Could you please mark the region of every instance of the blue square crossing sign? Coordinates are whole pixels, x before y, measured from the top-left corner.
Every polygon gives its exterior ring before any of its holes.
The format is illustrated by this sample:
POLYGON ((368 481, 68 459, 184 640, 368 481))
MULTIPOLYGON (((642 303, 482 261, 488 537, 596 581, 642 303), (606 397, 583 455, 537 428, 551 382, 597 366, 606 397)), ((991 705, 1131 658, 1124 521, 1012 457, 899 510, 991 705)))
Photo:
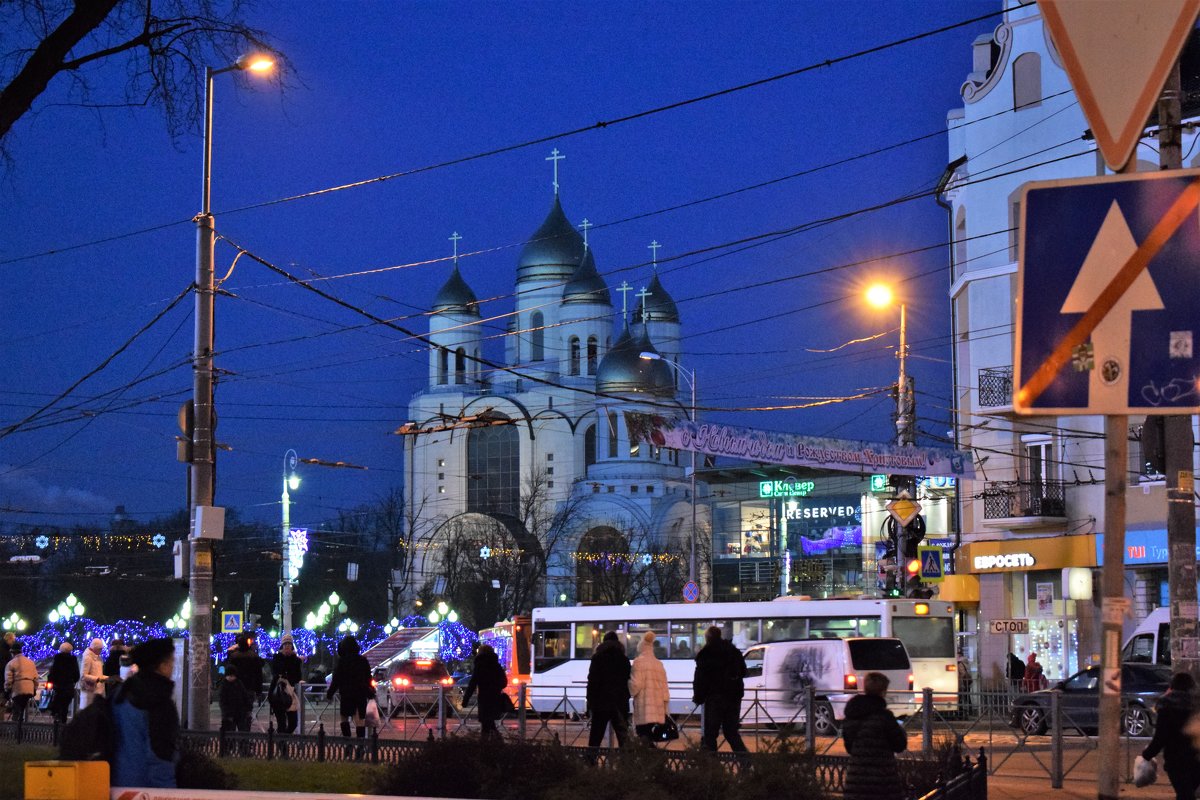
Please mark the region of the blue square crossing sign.
POLYGON ((920 564, 920 580, 924 583, 935 583, 943 581, 945 573, 944 550, 937 546, 918 546, 918 557, 920 564))
POLYGON ((1014 374, 1014 409, 1024 414, 1089 414, 1196 413, 1200 404, 1200 283, 1195 254, 1200 251, 1200 170, 1178 170, 1029 184, 1023 195, 1014 374))
POLYGON ((224 633, 240 633, 243 629, 243 611, 221 611, 221 622, 222 620, 221 631, 224 633))

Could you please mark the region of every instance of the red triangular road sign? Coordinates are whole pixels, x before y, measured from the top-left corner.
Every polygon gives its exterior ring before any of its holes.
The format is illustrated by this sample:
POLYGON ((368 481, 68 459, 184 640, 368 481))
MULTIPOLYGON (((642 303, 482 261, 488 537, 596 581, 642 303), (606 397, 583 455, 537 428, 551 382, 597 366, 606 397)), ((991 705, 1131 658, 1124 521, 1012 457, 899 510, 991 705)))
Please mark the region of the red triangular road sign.
POLYGON ((1129 161, 1169 72, 1176 61, 1200 11, 1200 0, 1039 0, 1043 16, 1104 159, 1111 169, 1118 170, 1129 161))

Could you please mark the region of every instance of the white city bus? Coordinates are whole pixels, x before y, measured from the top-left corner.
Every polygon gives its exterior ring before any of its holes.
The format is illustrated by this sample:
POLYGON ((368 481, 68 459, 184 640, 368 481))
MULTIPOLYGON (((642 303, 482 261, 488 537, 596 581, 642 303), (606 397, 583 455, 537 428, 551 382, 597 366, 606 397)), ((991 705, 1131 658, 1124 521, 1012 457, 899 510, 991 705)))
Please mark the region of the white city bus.
POLYGON ((590 657, 607 632, 616 631, 631 658, 636 655, 636 645, 647 630, 656 633, 655 651, 663 662, 672 688, 671 713, 683 713, 691 709, 690 685, 694 674, 694 656, 704 641, 705 629, 715 624, 741 651, 760 643, 816 638, 893 637, 903 640, 912 664, 915 690, 931 687, 938 702, 955 701, 958 689, 952 603, 904 599, 817 600, 783 597, 774 601, 616 606, 539 607, 533 611, 533 655, 530 678, 530 702, 535 711, 546 713, 579 713, 585 709, 585 689, 590 657))

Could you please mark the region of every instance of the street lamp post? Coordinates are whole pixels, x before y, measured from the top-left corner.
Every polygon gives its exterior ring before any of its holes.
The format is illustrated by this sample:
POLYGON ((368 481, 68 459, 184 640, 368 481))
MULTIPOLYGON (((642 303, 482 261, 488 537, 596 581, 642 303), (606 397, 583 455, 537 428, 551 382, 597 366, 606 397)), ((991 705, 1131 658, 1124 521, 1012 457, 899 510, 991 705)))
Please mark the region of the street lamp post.
MULTIPOLYGON (((689 582, 697 582, 697 566, 696 562, 697 548, 697 516, 696 493, 696 450, 690 450, 691 460, 690 490, 691 496, 691 526, 689 572, 689 582)), ((663 361, 688 381, 691 393, 690 417, 693 423, 697 421, 696 378, 694 370, 685 370, 679 365, 656 352, 647 351, 639 353, 642 360, 663 361)))
POLYGON ((295 449, 289 449, 284 457, 281 504, 281 520, 282 566, 280 608, 282 630, 288 633, 292 632, 292 595, 293 583, 291 571, 290 514, 290 491, 299 488, 300 479, 296 471, 299 459, 295 449))
MULTIPOLYGON (((213 109, 213 77, 222 73, 246 70, 265 72, 273 67, 273 61, 264 57, 249 57, 221 69, 205 68, 202 183, 202 211, 194 218, 197 228, 193 370, 193 437, 189 515, 194 528, 197 507, 213 506, 215 490, 215 450, 213 436, 213 394, 214 260, 215 229, 211 206, 211 172, 213 109)), ((188 707, 188 728, 206 731, 210 726, 209 650, 211 638, 212 578, 212 545, 208 540, 196 537, 193 530, 189 579, 189 598, 194 612, 189 622, 188 707)))

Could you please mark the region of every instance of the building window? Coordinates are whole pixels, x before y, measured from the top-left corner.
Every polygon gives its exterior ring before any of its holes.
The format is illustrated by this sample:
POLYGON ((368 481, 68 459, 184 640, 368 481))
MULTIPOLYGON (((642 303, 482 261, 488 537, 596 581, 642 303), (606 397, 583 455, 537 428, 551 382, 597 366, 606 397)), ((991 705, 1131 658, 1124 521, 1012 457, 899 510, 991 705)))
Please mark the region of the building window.
POLYGON ((546 482, 547 489, 548 488, 554 488, 554 480, 550 480, 546 482))
POLYGON ((515 514, 518 510, 520 491, 519 435, 516 425, 495 425, 487 427, 471 429, 468 433, 467 445, 468 489, 466 510, 470 512, 515 514))
POLYGON ((1021 219, 1020 194, 1022 190, 1018 188, 1009 198, 1009 221, 1008 242, 1009 258, 1014 262, 1018 260, 1018 253, 1020 234, 1019 230, 1021 219))
POLYGON ((440 385, 446 385, 448 381, 448 369, 449 353, 447 348, 443 347, 438 347, 438 362, 437 383, 440 385))
POLYGON ((443 486, 438 486, 438 490, 437 490, 439 494, 444 494, 445 492, 445 487, 443 486))
POLYGON ((1013 63, 1013 86, 1014 110, 1019 110, 1040 105, 1042 98, 1042 85, 1040 55, 1036 53, 1031 52, 1020 55, 1013 63))
POLYGON ((956 268, 967 262, 967 227, 966 212, 964 207, 960 207, 958 212, 954 235, 954 259, 956 268))
POLYGON ((608 434, 608 458, 616 458, 618 454, 618 431, 617 416, 615 412, 608 410, 607 415, 608 425, 609 429, 608 434))
POLYGON ((615 487, 613 486, 608 486, 607 488, 607 492, 610 493, 615 493, 615 487))
POLYGON ((569 374, 573 376, 580 376, 580 369, 581 349, 579 337, 571 337, 569 341, 569 374))
POLYGON ((549 475, 553 475, 554 473, 554 467, 547 467, 546 470, 546 474, 549 475))
POLYGON ((596 425, 592 424, 585 430, 584 437, 584 455, 585 469, 596 463, 596 425))
POLYGON ((598 339, 594 336, 589 336, 587 342, 587 375, 595 375, 599 358, 598 345, 598 339))
POLYGON ((544 319, 543 313, 539 311, 533 311, 530 316, 531 342, 531 360, 535 362, 544 361, 545 349, 544 344, 545 340, 544 319))
POLYGON ((641 447, 639 441, 631 441, 629 448, 629 454, 631 458, 635 458, 640 457, 641 453, 641 447))
POLYGON ((439 459, 441 458, 437 459, 437 466, 440 467, 444 467, 445 465, 445 459, 439 459))
POLYGON ((601 488, 600 484, 592 484, 592 490, 594 494, 598 494, 599 493, 601 488))
POLYGON ((645 490, 646 494, 654 494, 654 487, 652 486, 647 486, 645 490))
POLYGON ((553 462, 554 460, 554 454, 552 453, 547 453, 545 456, 546 461, 549 462, 553 462))
POLYGON ((455 384, 462 385, 466 383, 466 354, 465 349, 460 347, 455 351, 455 384))
POLYGON ((630 494, 634 494, 638 493, 639 489, 639 487, 635 485, 631 485, 630 488, 630 494))
POLYGON ((439 481, 440 480, 444 480, 445 478, 445 473, 443 472, 439 472, 437 476, 439 481))

